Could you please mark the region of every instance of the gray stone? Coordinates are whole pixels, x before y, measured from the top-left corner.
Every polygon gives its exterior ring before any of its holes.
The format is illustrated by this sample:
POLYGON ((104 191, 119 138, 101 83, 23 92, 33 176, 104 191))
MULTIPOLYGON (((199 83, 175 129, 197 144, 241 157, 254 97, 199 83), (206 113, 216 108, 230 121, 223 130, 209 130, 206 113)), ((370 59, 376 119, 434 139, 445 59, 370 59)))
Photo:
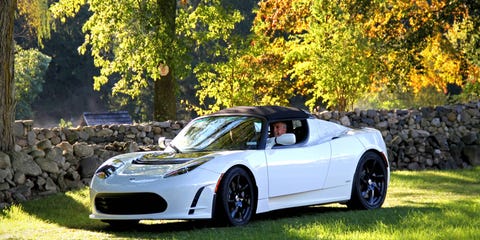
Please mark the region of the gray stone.
POLYGON ((37 139, 35 138, 37 137, 34 131, 31 131, 27 132, 27 140, 28 144, 32 146, 36 144, 37 139))
POLYGON ((55 146, 49 149, 45 150, 45 158, 51 161, 56 161, 54 162, 60 163, 63 161, 62 150, 61 148, 55 146))
POLYGON ((163 131, 161 127, 154 127, 153 126, 152 131, 155 135, 159 135, 162 134, 163 131))
POLYGON ((58 147, 63 150, 62 154, 64 155, 69 154, 67 153, 73 154, 74 150, 73 151, 73 147, 69 142, 65 141, 62 141, 62 142, 56 145, 58 147))
POLYGON ((57 163, 52 160, 49 160, 45 158, 36 158, 35 160, 42 170, 51 173, 59 173, 60 171, 58 166, 57 163))
POLYGON ((382 121, 378 123, 378 125, 377 123, 375 127, 380 130, 384 130, 388 128, 389 125, 387 121, 382 121))
POLYGON ((33 157, 34 158, 41 157, 45 157, 45 152, 43 150, 37 149, 29 153, 29 155, 33 157))
POLYGON ((430 136, 430 132, 423 130, 412 130, 412 137, 415 137, 426 138, 430 136))
POLYGON ((56 135, 53 133, 54 132, 48 129, 44 129, 42 132, 45 136, 46 139, 50 139, 54 137, 56 135))
POLYGON ((82 142, 78 142, 73 145, 73 147, 74 155, 80 158, 89 157, 93 156, 94 152, 94 149, 86 143, 82 142))
POLYGON ((87 132, 83 131, 78 131, 77 133, 80 139, 84 141, 87 141, 88 140, 90 136, 87 132))
POLYGON ((0 182, 6 182, 4 181, 12 179, 12 173, 10 169, 0 169, 0 182))
MULTIPOLYGON (((329 111, 324 111, 319 114, 320 118, 326 120, 330 120, 332 117, 332 113, 329 111)), ((163 124, 161 123, 160 127, 165 128, 170 128, 170 122, 163 122, 163 124), (168 123, 168 126, 166 126, 166 123, 168 123)))
POLYGON ((37 177, 36 185, 37 184, 39 186, 44 186, 46 184, 46 180, 42 177, 37 177))
POLYGON ((0 153, 0 169, 5 169, 11 167, 11 163, 10 156, 8 154, 1 152, 0 153))
POLYGON ((0 181, 0 191, 2 191, 10 189, 10 187, 8 183, 6 182, 1 183, 0 181))
POLYGON ((23 125, 23 123, 18 121, 15 121, 14 125, 13 123, 13 135, 16 137, 20 137, 24 136, 25 132, 23 125))
POLYGON ((409 163, 407 167, 409 170, 414 170, 412 171, 420 170, 420 166, 419 163, 415 162, 411 162, 413 163, 409 163))
POLYGON ((82 132, 86 133, 89 137, 95 136, 95 132, 94 128, 93 128, 90 126, 86 126, 81 129, 82 131, 82 132))
POLYGON ((440 127, 441 125, 441 123, 440 118, 433 118, 431 122, 432 125, 436 127, 440 127))
POLYGON ((21 152, 14 152, 16 153, 12 153, 12 166, 15 171, 20 171, 27 175, 34 176, 38 176, 42 174, 42 170, 29 154, 28 156, 28 154, 21 152))
POLYGON ((138 144, 135 142, 128 142, 125 144, 124 151, 129 153, 131 152, 135 152, 139 150, 138 144))
POLYGON ((416 148, 414 147, 416 146, 409 146, 411 147, 407 147, 405 153, 406 154, 410 156, 414 156, 417 152, 416 148))
POLYGON ((103 129, 97 132, 96 135, 98 137, 109 137, 113 135, 113 130, 106 128, 104 129, 103 129))
POLYGON ((57 191, 57 186, 54 182, 49 176, 46 180, 45 189, 46 190, 53 193, 57 191))
POLYGON ((62 141, 60 137, 56 136, 55 136, 50 139, 50 140, 53 145, 54 145, 58 144, 62 141))
POLYGON ((468 145, 475 143, 477 140, 477 134, 474 132, 469 132, 469 133, 465 135, 461 138, 463 143, 467 144, 468 145))
MULTIPOLYGON (((350 119, 346 116, 344 116, 340 118, 340 121, 342 125, 347 126, 351 126, 351 124, 350 119)), ((172 129, 174 129, 173 127, 172 129)), ((178 129, 180 129, 179 127, 178 129)))
POLYGON ((398 145, 403 141, 401 137, 397 135, 398 136, 394 136, 390 143, 390 144, 394 146, 398 145))
POLYGON ((66 140, 70 143, 75 143, 79 139, 78 135, 76 131, 64 130, 66 140))
POLYGON ((462 152, 466 159, 465 159, 470 165, 475 166, 480 166, 480 145, 469 145, 471 146, 466 146, 464 147, 462 152))
POLYGON ((20 185, 21 185, 25 184, 26 180, 26 176, 22 172, 18 172, 18 170, 14 175, 14 182, 20 185))
POLYGON ((52 142, 51 144, 50 140, 46 139, 41 141, 40 141, 36 144, 37 148, 43 150, 48 149, 52 147, 52 142))
POLYGON ((96 157, 88 157, 80 160, 79 165, 79 172, 83 179, 84 178, 89 178, 93 176, 96 170, 102 163, 102 161, 96 157))

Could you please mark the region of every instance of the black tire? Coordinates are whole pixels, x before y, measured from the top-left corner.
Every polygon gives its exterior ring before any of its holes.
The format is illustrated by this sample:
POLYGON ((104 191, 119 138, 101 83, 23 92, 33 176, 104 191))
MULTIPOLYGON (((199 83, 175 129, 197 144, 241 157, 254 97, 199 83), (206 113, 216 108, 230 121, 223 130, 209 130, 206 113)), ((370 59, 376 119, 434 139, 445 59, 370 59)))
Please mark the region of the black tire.
POLYGON ((366 210, 380 208, 384 202, 387 192, 388 174, 385 162, 377 153, 371 152, 366 152, 361 158, 357 166, 353 181, 351 196, 351 199, 347 202, 347 206, 351 209, 359 209, 366 210))
POLYGON ((235 167, 226 172, 221 182, 217 193, 217 197, 215 217, 216 222, 222 224, 226 223, 235 226, 239 226, 247 224, 253 216, 256 210, 256 193, 254 183, 248 173, 243 168, 235 167))

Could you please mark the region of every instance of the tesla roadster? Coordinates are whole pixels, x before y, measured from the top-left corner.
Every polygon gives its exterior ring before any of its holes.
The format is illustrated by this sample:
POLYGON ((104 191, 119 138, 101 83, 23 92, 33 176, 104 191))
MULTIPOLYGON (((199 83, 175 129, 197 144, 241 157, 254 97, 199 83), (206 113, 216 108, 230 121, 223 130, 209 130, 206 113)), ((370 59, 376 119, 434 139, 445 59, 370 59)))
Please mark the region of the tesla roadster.
POLYGON ((307 112, 296 108, 274 106, 234 107, 194 119, 161 151, 138 152, 119 155, 105 161, 97 170, 91 182, 90 191, 92 210, 90 217, 113 224, 137 223, 141 220, 170 219, 213 219, 236 226, 248 223, 255 214, 285 208, 332 203, 344 203, 351 209, 375 209, 381 207, 385 200, 390 176, 390 170, 386 146, 380 132, 370 128, 354 129, 316 118, 307 112), (286 133, 274 138, 272 124, 281 121, 286 124, 286 133))

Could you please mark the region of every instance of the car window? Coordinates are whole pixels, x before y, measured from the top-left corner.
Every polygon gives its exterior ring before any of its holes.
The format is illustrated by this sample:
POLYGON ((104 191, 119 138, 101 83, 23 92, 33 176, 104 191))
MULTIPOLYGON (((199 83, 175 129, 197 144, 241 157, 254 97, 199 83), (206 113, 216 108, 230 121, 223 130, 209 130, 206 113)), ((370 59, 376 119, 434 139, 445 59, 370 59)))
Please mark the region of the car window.
POLYGON ((212 116, 208 117, 197 119, 192 122, 183 129, 172 142, 173 145, 181 151, 203 151, 226 150, 236 150, 257 149, 260 141, 262 125, 262 121, 258 118, 242 116, 212 116))
MULTIPOLYGON (((308 128, 307 121, 304 119, 300 120, 284 120, 280 121, 286 123, 287 127, 287 133, 291 133, 295 134, 296 140, 296 144, 304 142, 307 139, 308 135, 308 128)), ((270 125, 268 135, 269 137, 273 137, 273 129, 272 125, 276 122, 271 122, 270 125)))
POLYGON ((294 120, 293 123, 293 133, 295 134, 296 138, 296 143, 300 143, 305 141, 307 139, 308 135, 308 128, 307 121, 305 120, 294 120))

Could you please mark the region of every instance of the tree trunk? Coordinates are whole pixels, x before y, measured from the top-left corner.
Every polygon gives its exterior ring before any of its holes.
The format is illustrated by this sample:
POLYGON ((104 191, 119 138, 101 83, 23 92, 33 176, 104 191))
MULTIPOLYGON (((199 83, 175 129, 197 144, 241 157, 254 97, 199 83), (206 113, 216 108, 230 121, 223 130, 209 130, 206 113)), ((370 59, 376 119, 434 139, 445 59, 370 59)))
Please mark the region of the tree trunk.
POLYGON ((0 151, 9 152, 14 150, 14 145, 13 128, 15 108, 14 75, 14 42, 13 38, 14 16, 17 0, 0 0, 0 151))
MULTIPOLYGON (((169 52, 165 58, 166 60, 165 65, 169 67, 168 73, 155 81, 154 92, 154 120, 158 121, 161 120, 176 120, 176 84, 173 71, 173 56, 167 56, 174 53, 171 51, 167 51, 169 52)), ((161 18, 160 23, 166 24, 165 29, 169 37, 169 44, 173 47, 176 37, 175 29, 176 29, 175 23, 176 13, 176 0, 157 0, 157 5, 160 10, 159 18, 161 18)))
POLYGON ((166 76, 162 76, 161 79, 155 81, 155 87, 154 85, 155 90, 154 101, 154 119, 157 121, 172 120, 176 120, 176 86, 175 81, 173 77, 173 73, 170 71, 166 76))

